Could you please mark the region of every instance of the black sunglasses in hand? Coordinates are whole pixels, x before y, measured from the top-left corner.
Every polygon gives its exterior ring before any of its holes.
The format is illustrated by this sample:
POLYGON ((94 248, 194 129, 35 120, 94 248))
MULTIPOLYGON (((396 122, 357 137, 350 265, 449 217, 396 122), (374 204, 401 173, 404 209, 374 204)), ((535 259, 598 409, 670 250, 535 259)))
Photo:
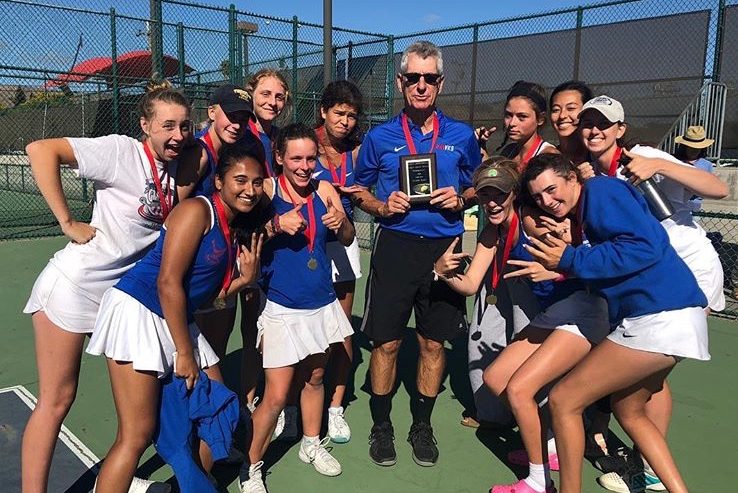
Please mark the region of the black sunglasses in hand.
POLYGON ((443 74, 431 73, 405 73, 400 75, 408 85, 414 85, 419 83, 421 76, 425 81, 425 83, 431 85, 435 85, 439 84, 443 77, 443 74))

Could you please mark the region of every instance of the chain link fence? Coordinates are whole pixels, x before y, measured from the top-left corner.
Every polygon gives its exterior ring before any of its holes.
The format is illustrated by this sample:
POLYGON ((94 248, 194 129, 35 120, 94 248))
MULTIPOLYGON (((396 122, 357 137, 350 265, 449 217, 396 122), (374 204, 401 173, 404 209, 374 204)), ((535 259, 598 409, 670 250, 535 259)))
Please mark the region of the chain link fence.
MULTIPOLYGON (((280 69, 291 86, 292 108, 280 117, 282 123, 289 121, 315 122, 323 80, 323 27, 294 18, 285 19, 179 0, 156 0, 148 17, 136 13, 149 8, 144 1, 118 4, 116 10, 103 0, 95 11, 21 0, 0 0, 0 47, 3 53, 0 63, 0 240, 58 234, 59 228, 35 185, 23 148, 35 139, 65 136, 97 136, 112 133, 140 135, 136 105, 147 80, 153 75, 167 78, 182 88, 193 103, 193 120, 205 121, 208 98, 213 89, 224 82, 243 84, 260 68, 280 69), (54 33, 54 43, 35 33, 54 33)), ((396 36, 333 28, 333 72, 336 78, 354 80, 365 96, 366 127, 383 122, 401 108, 402 98, 393 85, 402 50, 417 39, 429 39, 443 48, 446 79, 439 105, 447 114, 472 124, 502 127, 503 104, 508 88, 518 79, 532 80, 551 88, 566 79, 587 81, 597 93, 607 93, 624 102, 633 137, 657 143, 705 82, 718 80, 729 87, 725 127, 723 157, 738 157, 738 49, 738 0, 623 0, 456 27, 396 36)), ((738 217, 733 210, 700 213, 699 220, 710 235, 724 263, 729 306, 726 312, 738 316, 735 290, 738 283, 738 217)), ((62 170, 63 185, 75 217, 88 221, 94 196, 92 185, 76 178, 72 170, 62 170)), ((357 232, 362 247, 371 248, 375 228, 370 216, 357 212, 357 232)), ((555 139, 548 127, 545 136, 555 139)))

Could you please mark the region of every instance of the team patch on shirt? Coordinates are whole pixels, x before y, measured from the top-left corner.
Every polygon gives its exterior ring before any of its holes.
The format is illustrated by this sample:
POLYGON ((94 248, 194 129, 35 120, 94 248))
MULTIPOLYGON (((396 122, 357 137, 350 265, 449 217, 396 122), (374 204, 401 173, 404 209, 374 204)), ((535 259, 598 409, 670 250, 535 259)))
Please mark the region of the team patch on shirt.
MULTIPOLYGON (((141 217, 149 221, 156 223, 156 230, 164 222, 163 213, 158 193, 155 185, 153 181, 147 179, 145 188, 143 194, 139 199, 139 201, 142 205, 138 208, 138 212, 141 217)), ((170 194, 174 192, 170 189, 168 192, 170 194)))

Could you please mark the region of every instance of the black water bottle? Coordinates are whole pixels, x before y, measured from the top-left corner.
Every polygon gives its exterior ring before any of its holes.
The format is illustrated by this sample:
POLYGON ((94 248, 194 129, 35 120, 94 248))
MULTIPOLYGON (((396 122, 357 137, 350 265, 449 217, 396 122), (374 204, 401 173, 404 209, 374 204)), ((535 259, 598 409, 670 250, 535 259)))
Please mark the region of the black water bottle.
MULTIPOLYGON (((641 182, 637 187, 644 197, 652 214, 660 221, 662 221, 670 217, 675 213, 672 205, 669 200, 660 189, 652 177, 641 182)), ((619 166, 625 166, 632 160, 623 153, 619 160, 619 166)))

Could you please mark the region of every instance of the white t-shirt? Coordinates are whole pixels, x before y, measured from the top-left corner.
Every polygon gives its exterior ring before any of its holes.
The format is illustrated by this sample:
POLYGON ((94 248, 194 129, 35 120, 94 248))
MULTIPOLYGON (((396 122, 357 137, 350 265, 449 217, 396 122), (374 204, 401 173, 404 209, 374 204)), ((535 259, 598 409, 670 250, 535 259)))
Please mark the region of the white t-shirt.
MULTIPOLYGON (((157 239, 163 222, 159 198, 152 176, 151 167, 141 142, 124 135, 111 135, 97 138, 68 138, 78 164, 77 176, 94 181, 95 203, 90 223, 97 231, 95 237, 86 244, 68 243, 66 247, 55 254, 50 262, 79 289, 80 293, 99 303, 104 291, 115 284, 148 250, 157 239)), ((155 161, 164 194, 174 198, 177 162, 166 163, 155 161)))
MULTIPOLYGON (((706 238, 705 232, 700 225, 693 221, 692 210, 689 200, 695 194, 681 184, 656 173, 653 178, 662 192, 670 202, 674 210, 674 215, 661 222, 668 234, 672 245, 679 255, 685 260, 692 255, 699 255, 700 251, 710 243, 706 238)), ((691 166, 661 150, 647 146, 635 145, 629 152, 648 158, 660 158, 682 166, 691 166)), ((625 178, 618 168, 618 178, 625 178)))

